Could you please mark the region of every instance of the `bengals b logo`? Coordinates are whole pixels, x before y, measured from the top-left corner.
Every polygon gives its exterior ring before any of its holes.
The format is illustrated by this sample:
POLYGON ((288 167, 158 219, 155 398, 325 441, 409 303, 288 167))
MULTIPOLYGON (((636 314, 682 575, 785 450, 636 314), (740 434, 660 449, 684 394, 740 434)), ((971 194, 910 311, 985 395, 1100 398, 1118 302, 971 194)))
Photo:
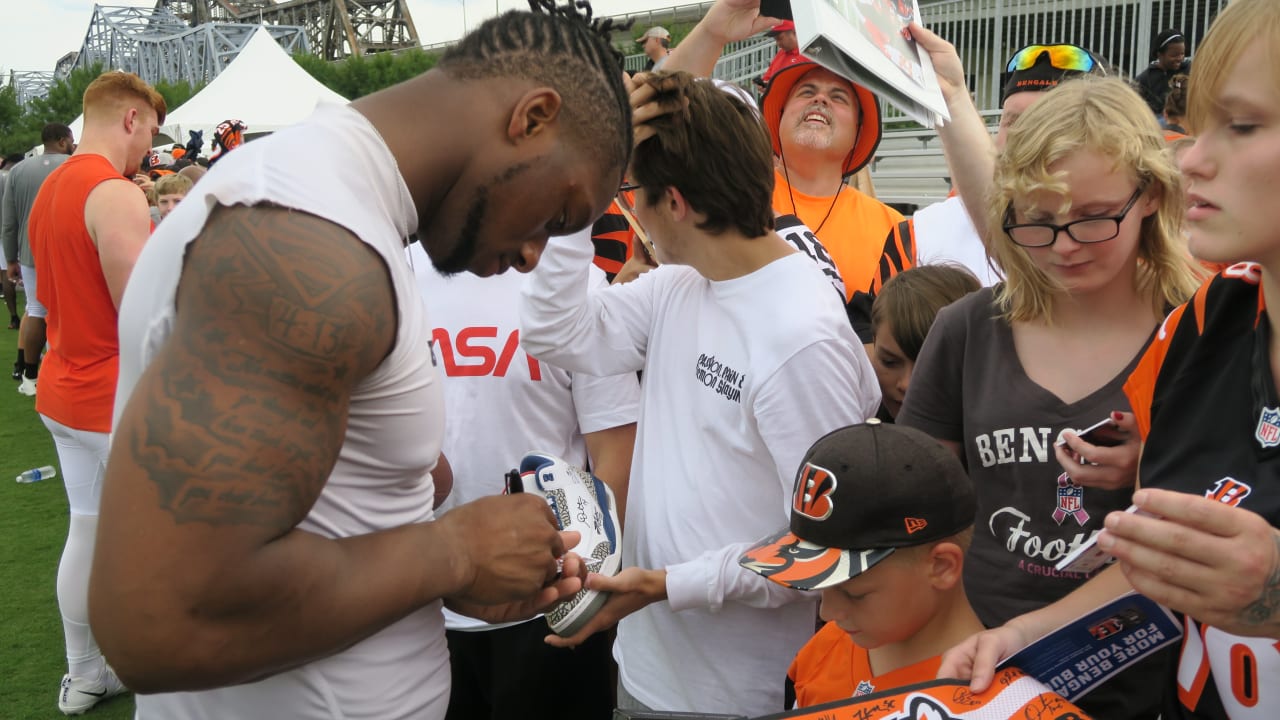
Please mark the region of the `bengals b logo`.
POLYGON ((798 473, 793 498, 793 510, 800 515, 816 521, 826 520, 831 514, 835 505, 831 495, 837 484, 836 477, 830 471, 807 462, 798 473))
POLYGON ((1238 506, 1244 498, 1250 494, 1252 489, 1248 484, 1227 477, 1218 481, 1211 489, 1206 491, 1205 497, 1233 507, 1238 506))

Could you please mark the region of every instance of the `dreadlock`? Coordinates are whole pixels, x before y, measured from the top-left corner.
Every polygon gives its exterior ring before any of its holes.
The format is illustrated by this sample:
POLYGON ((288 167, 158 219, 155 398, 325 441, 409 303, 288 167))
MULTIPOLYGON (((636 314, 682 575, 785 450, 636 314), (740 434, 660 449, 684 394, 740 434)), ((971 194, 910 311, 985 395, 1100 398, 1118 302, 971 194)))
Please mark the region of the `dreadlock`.
POLYGON ((593 19, 591 4, 586 0, 558 6, 554 0, 529 0, 531 12, 510 11, 488 20, 448 50, 441 59, 437 67, 458 79, 478 79, 505 76, 523 78, 552 87, 561 95, 564 124, 594 152, 604 152, 613 147, 616 162, 625 167, 632 143, 630 104, 622 79, 623 57, 610 43, 610 33, 616 29, 626 29, 631 23, 615 24, 610 18, 593 19))

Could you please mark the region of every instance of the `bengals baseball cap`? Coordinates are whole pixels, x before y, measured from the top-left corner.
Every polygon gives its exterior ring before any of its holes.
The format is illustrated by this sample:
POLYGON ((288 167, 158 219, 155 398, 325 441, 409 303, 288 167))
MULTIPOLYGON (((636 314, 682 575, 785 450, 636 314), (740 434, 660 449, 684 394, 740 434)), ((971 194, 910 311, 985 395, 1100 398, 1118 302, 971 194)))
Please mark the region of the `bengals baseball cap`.
MULTIPOLYGON (((849 80, 858 106, 858 127, 854 140, 854 146, 845 158, 841 175, 846 177, 855 173, 873 159, 882 134, 880 109, 876 96, 868 89, 849 80)), ((783 67, 772 76, 760 102, 763 117, 770 136, 775 155, 782 156, 780 129, 784 109, 795 87, 809 72, 822 68, 819 64, 807 60, 783 67)))
POLYGON ((794 487, 789 530, 771 536, 740 557, 739 564, 780 585, 802 590, 818 590, 837 585, 870 569, 900 548, 917 546, 947 538, 973 525, 977 503, 972 484, 959 460, 933 438, 920 431, 871 419, 862 424, 838 429, 819 439, 803 457, 794 487))
POLYGON ((1027 46, 1013 54, 1006 65, 1005 82, 1001 97, 1001 106, 1011 95, 1021 92, 1043 92, 1051 89, 1070 77, 1094 73, 1105 74, 1105 70, 1097 58, 1084 48, 1068 44, 1044 45, 1037 44, 1027 46))

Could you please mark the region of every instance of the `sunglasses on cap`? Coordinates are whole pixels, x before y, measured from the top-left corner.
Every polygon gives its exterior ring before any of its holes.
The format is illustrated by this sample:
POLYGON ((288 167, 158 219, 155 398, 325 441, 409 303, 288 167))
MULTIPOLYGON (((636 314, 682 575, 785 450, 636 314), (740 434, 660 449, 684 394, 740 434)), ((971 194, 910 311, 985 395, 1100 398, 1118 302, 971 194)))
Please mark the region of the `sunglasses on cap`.
POLYGON ((1066 44, 1056 45, 1030 45, 1018 51, 1010 60, 1007 67, 1007 72, 1023 71, 1032 68, 1040 56, 1047 53, 1051 64, 1054 68, 1065 71, 1073 71, 1085 73, 1092 72, 1096 65, 1096 60, 1089 52, 1077 46, 1066 44))

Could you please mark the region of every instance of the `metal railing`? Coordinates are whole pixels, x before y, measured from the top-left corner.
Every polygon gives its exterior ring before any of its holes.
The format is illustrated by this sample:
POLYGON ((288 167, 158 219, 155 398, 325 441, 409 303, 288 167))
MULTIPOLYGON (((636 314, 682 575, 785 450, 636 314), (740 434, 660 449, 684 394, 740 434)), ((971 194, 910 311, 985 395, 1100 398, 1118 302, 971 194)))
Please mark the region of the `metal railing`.
MULTIPOLYGON (((998 110, 1005 61, 1016 50, 1029 44, 1068 42, 1086 47, 1121 75, 1135 76, 1151 61, 1151 40, 1159 31, 1171 27, 1183 30, 1190 57, 1216 15, 1228 0, 941 0, 924 4, 920 11, 928 27, 953 43, 970 74, 970 85, 979 108, 986 111, 998 110)), ((762 74, 773 57, 775 46, 769 38, 760 36, 726 48, 714 76, 737 83, 754 93, 752 79, 762 74)), ((638 54, 627 58, 628 70, 643 69, 646 57, 638 54)), ((905 117, 894 108, 885 108, 886 121, 901 121, 905 117)), ((630 17, 656 19, 676 8, 630 17)), ((708 2, 695 6, 680 6, 706 9, 708 2)))
POLYGON ((1183 30, 1189 57, 1205 34, 1211 21, 1227 0, 944 0, 921 8, 927 27, 954 43, 970 75, 970 85, 979 109, 998 109, 1004 71, 1003 63, 1018 49, 1030 44, 1068 42, 1087 48, 1123 76, 1135 76, 1151 61, 1151 39, 1160 31, 1171 26, 1183 30))
MULTIPOLYGON (((1172 27, 1182 31, 1191 57, 1215 16, 1226 4, 1227 0, 943 0, 923 5, 921 12, 928 27, 955 44, 969 74, 969 81, 976 103, 990 126, 997 121, 1006 60, 1014 51, 1029 44, 1067 42, 1084 46, 1105 61, 1114 72, 1131 77, 1145 69, 1151 58, 1151 39, 1161 30, 1172 27)), ((906 144, 920 142, 919 150, 884 149, 871 164, 872 177, 881 200, 906 205, 922 205, 945 197, 947 168, 939 143, 926 140, 933 132, 916 124, 892 106, 884 106, 882 116, 891 133, 903 133, 906 144)), ((767 37, 757 37, 724 54, 716 66, 715 77, 738 83, 753 94, 757 92, 751 80, 764 72, 777 49, 767 37)))

